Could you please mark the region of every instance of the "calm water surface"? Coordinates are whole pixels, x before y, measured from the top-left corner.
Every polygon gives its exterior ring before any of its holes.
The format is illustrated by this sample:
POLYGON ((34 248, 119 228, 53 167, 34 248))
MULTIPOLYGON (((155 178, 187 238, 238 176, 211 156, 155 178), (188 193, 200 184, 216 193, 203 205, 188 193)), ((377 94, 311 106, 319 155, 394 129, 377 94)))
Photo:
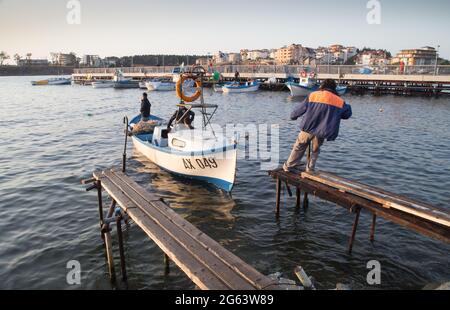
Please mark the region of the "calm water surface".
MULTIPOLYGON (((98 228, 98 218, 95 194, 85 192, 80 180, 91 176, 92 171, 120 164, 123 142, 123 115, 133 116, 139 109, 140 90, 95 89, 79 86, 33 87, 29 84, 33 77, 0 77, 0 280, 0 289, 111 289, 98 228), (77 259, 82 265, 82 285, 74 288, 66 283, 66 262, 77 259)), ((313 197, 307 213, 294 211, 295 200, 283 192, 283 208, 280 220, 276 220, 274 214, 275 185, 257 161, 239 160, 236 186, 231 196, 202 184, 175 178, 159 169, 138 154, 133 154, 129 161, 129 173, 138 183, 166 200, 179 213, 230 250, 265 274, 279 272, 294 280, 293 269, 299 264, 317 280, 319 288, 333 288, 337 282, 348 283, 357 288, 366 288, 367 262, 374 259, 382 264, 382 288, 408 289, 420 288, 429 283, 450 280, 449 246, 379 219, 375 244, 368 242, 370 215, 362 214, 353 255, 345 253, 353 218, 343 209, 313 197)), ((450 103, 449 99, 398 98, 394 97, 350 97, 346 100, 353 105, 354 117, 343 124, 339 140, 324 145, 318 168, 413 197, 446 208, 450 206, 450 103)), ((255 94, 222 95, 208 92, 205 96, 208 103, 218 104, 220 116, 215 120, 221 124, 236 123, 280 124, 280 142, 281 158, 286 158, 297 135, 296 124, 288 119, 293 103, 285 92, 262 92, 255 94)), ((162 253, 138 227, 131 225, 125 233, 125 242, 130 289, 190 289, 194 286, 179 269, 173 268, 170 275, 165 277, 162 253)), ((174 93, 151 93, 152 111, 163 117, 169 117, 175 108, 176 100, 174 93)), ((130 143, 128 154, 133 153, 130 143)))

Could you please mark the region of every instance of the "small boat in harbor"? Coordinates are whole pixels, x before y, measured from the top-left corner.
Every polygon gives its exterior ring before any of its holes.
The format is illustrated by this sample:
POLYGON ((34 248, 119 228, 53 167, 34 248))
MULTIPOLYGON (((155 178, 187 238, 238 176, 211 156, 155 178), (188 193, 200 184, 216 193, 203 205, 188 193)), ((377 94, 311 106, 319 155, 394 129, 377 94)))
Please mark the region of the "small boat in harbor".
MULTIPOLYGON (((202 115, 202 127, 195 129, 184 124, 181 116, 179 121, 175 120, 173 126, 169 131, 163 119, 151 114, 149 122, 142 123, 140 114, 133 118, 128 126, 131 133, 134 147, 137 151, 161 168, 173 174, 191 179, 207 182, 229 193, 233 188, 235 181, 237 157, 237 137, 230 138, 213 130, 210 123, 219 106, 204 103, 203 96, 199 96, 203 91, 202 82, 203 75, 198 76, 187 76, 191 79, 196 79, 196 85, 200 87, 195 95, 188 97, 182 90, 178 91, 179 85, 177 85, 177 96, 182 99, 182 103, 177 105, 187 116, 194 109, 199 111, 202 115), (152 130, 145 132, 136 130, 151 122, 152 130), (191 103, 200 98, 201 104, 191 103)), ((186 79, 183 75, 177 84, 182 84, 186 79)))
MULTIPOLYGON (((291 96, 296 97, 306 97, 310 94, 315 91, 319 91, 320 85, 316 80, 317 79, 313 78, 302 77, 299 83, 291 82, 293 81, 286 82, 286 85, 289 89, 291 93, 291 96)), ((336 89, 337 93, 341 96, 345 94, 347 90, 347 86, 343 86, 339 85, 336 89)))
POLYGON ((139 88, 142 89, 147 89, 146 82, 147 84, 148 80, 143 80, 139 82, 139 88))
POLYGON ((56 78, 52 78, 41 80, 33 81, 30 83, 34 86, 53 85, 71 85, 72 80, 71 79, 71 78, 58 77, 56 78))
POLYGON ((222 91, 225 93, 238 93, 255 92, 259 89, 260 85, 260 81, 254 81, 252 82, 248 82, 243 84, 236 82, 226 85, 222 86, 222 91))
POLYGON ((91 83, 92 87, 97 89, 100 88, 110 88, 114 87, 114 84, 115 82, 111 80, 96 80, 98 81, 94 81, 91 83))
POLYGON ((135 88, 139 88, 139 82, 137 81, 135 81, 130 78, 125 78, 121 70, 117 70, 114 77, 113 82, 114 82, 113 87, 116 89, 124 89, 135 88))
POLYGON ((145 83, 147 90, 152 91, 174 91, 177 84, 169 80, 152 80, 154 81, 149 81, 145 83))

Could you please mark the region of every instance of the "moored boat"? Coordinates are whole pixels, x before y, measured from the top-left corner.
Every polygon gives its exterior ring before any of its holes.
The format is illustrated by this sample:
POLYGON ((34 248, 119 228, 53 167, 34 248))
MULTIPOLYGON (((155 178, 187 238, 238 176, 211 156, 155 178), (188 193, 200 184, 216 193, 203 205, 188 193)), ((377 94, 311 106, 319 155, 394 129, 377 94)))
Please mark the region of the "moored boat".
POLYGON ((132 139, 135 149, 161 168, 173 174, 184 177, 209 183, 229 193, 233 188, 236 175, 237 151, 237 137, 229 138, 213 129, 210 122, 218 109, 218 105, 205 104, 202 94, 203 90, 202 84, 203 74, 194 75, 181 75, 176 87, 176 93, 182 102, 176 106, 184 113, 171 120, 172 127, 168 128, 160 117, 150 116, 149 122, 141 122, 141 115, 136 116, 129 124, 129 129, 132 133, 132 139), (185 116, 192 115, 192 109, 198 109, 202 115, 202 126, 196 129, 185 123, 185 116), (195 81, 196 93, 189 96, 180 85, 189 80, 195 81), (197 105, 191 102, 200 99, 201 103, 197 105))
POLYGON ((111 80, 102 80, 100 81, 94 81, 91 83, 92 87, 97 89, 98 88, 110 88, 114 87, 114 84, 115 82, 111 80))
MULTIPOLYGON (((289 89, 291 93, 291 96, 296 97, 304 97, 309 96, 312 92, 317 91, 320 89, 320 84, 314 78, 310 78, 304 77, 305 78, 301 78, 299 83, 291 82, 293 81, 286 82, 286 85, 289 89)), ((344 86, 338 85, 336 89, 337 93, 341 96, 345 94, 347 90, 347 86, 344 86)))
POLYGON ((159 80, 155 80, 153 81, 149 81, 145 83, 147 90, 152 91, 171 91, 175 90, 176 85, 177 84, 171 81, 159 80))
POLYGON ((221 88, 224 93, 240 93, 251 92, 255 92, 259 89, 260 85, 261 84, 257 81, 252 81, 254 82, 249 82, 242 84, 241 84, 237 82, 231 84, 225 85, 221 88))
POLYGON ((51 85, 71 85, 72 80, 70 79, 72 78, 58 77, 56 78, 52 78, 41 80, 33 81, 30 83, 34 86, 51 85))
MULTIPOLYGON (((135 149, 151 161, 161 168, 173 174, 184 177, 209 183, 225 191, 230 192, 234 185, 236 172, 237 152, 237 141, 230 139, 211 130, 205 128, 192 130, 178 123, 169 133, 166 126, 156 126, 153 133, 149 133, 133 135, 132 139, 135 149)), ((134 118, 129 125, 131 130, 141 119, 140 115, 134 118)), ((186 105, 190 108, 198 108, 215 107, 211 105, 186 105)), ((164 123, 159 117, 151 116, 149 120, 164 123)))

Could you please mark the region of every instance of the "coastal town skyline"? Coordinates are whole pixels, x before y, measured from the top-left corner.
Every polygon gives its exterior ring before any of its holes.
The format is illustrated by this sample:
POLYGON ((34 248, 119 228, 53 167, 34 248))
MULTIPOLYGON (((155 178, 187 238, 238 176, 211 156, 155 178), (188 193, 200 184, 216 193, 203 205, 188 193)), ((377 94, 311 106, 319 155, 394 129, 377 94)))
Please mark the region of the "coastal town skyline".
POLYGON ((32 53, 33 58, 47 58, 51 52, 73 52, 77 54, 94 54, 102 56, 127 56, 153 54, 180 54, 211 55, 217 51, 238 52, 242 49, 273 49, 294 43, 313 48, 338 44, 360 48, 367 47, 387 50, 394 55, 402 49, 430 46, 439 49, 439 56, 446 59, 450 58, 450 44, 441 40, 450 25, 445 15, 450 7, 449 1, 435 0, 425 4, 418 1, 399 1, 381 2, 380 24, 370 24, 366 20, 371 8, 367 1, 350 0, 337 9, 331 1, 323 1, 315 6, 305 2, 283 0, 276 3, 264 3, 256 8, 252 1, 241 3, 231 0, 228 6, 218 8, 216 4, 200 0, 192 4, 174 1, 169 4, 157 1, 147 2, 133 0, 125 4, 109 0, 107 12, 102 1, 79 1, 81 15, 79 24, 68 24, 67 17, 72 7, 68 6, 70 1, 55 1, 49 0, 27 3, 28 11, 21 10, 23 0, 14 1, 4 0, 0 2, 0 49, 12 57, 6 63, 14 63, 12 55, 32 53), (218 31, 198 32, 204 26, 218 31), (344 14, 353 18, 340 19, 340 15, 344 14), (179 16, 201 16, 192 19, 179 16), (414 22, 420 16, 421 23, 414 22))

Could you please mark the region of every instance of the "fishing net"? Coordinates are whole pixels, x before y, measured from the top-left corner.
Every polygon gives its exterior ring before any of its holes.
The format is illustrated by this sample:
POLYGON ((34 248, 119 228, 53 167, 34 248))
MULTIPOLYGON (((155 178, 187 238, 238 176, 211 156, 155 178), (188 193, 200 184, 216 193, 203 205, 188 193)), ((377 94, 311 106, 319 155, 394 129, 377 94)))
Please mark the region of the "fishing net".
POLYGON ((132 133, 133 135, 144 134, 152 133, 154 132, 154 128, 159 125, 159 122, 158 121, 150 120, 148 121, 141 121, 133 127, 132 133))

